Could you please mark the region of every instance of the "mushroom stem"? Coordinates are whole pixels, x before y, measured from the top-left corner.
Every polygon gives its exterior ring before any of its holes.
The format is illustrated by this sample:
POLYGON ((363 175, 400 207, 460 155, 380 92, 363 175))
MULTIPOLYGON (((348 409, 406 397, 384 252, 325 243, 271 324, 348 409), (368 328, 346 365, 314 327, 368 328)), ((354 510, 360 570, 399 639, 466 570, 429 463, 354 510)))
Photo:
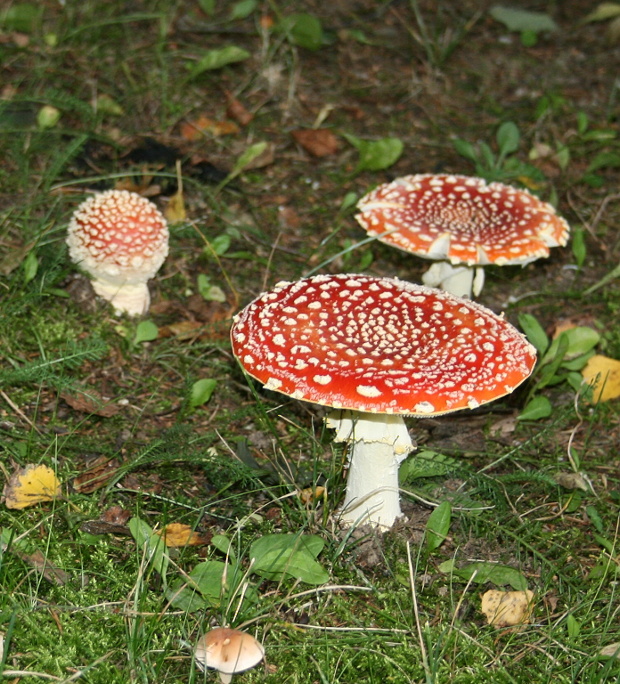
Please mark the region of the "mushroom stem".
POLYGON ((232 681, 233 675, 234 674, 221 672, 220 671, 219 676, 222 683, 223 684, 228 684, 232 681))
POLYGON ((441 261, 433 264, 422 276, 422 282, 429 287, 438 287, 445 291, 455 295, 471 299, 472 295, 477 296, 480 294, 484 283, 484 269, 480 267, 476 267, 460 264, 454 265, 446 261, 441 261))
POLYGON ((371 524, 388 530, 400 515, 398 470, 400 464, 414 447, 402 416, 398 415, 381 415, 351 411, 331 412, 326 421, 327 426, 337 430, 335 441, 349 441, 349 468, 345 499, 340 517, 341 522, 347 526, 355 524, 371 524))
POLYGON ((146 282, 130 283, 119 283, 100 279, 92 280, 92 285, 94 290, 97 295, 112 303, 117 314, 126 313, 131 316, 139 316, 144 314, 148 311, 150 303, 150 295, 146 282))

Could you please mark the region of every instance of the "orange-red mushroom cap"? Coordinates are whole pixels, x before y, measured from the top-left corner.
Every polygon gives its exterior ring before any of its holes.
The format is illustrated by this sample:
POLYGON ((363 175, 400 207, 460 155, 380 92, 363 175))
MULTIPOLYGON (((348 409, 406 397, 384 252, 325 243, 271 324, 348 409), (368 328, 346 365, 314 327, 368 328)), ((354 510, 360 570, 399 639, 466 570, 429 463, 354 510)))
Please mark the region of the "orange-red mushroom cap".
POLYGON ((454 264, 481 265, 493 264, 502 265, 518 264, 524 265, 539 258, 549 256, 551 247, 565 246, 569 235, 569 227, 566 221, 557 215, 552 205, 542 201, 527 191, 495 182, 488 183, 482 179, 468 176, 419 174, 407 176, 379 186, 362 198, 358 204, 359 214, 355 217, 369 235, 378 237, 381 241, 422 257, 448 260, 454 264))
POLYGON ((367 412, 421 415, 435 415, 480 405, 510 393, 530 375, 536 360, 535 350, 511 324, 485 307, 444 292, 394 279, 357 275, 317 275, 294 283, 280 283, 272 290, 261 295, 235 317, 231 333, 233 352, 246 371, 269 388, 298 399, 333 407, 367 412))
POLYGON ((135 193, 123 190, 109 190, 95 195, 83 202, 75 211, 68 226, 67 242, 71 259, 94 278, 122 285, 145 282, 154 276, 167 256, 169 234, 166 221, 155 205, 147 199, 135 193))

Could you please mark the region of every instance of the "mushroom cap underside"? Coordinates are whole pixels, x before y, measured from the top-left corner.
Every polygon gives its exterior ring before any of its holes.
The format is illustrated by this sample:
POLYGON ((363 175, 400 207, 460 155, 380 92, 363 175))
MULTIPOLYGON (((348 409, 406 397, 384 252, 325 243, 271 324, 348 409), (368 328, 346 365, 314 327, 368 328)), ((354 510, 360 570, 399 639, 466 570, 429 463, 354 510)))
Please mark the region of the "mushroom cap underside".
POLYGON ((379 186, 362 198, 358 204, 357 220, 370 236, 375 236, 383 242, 425 258, 446 259, 455 264, 460 263, 471 265, 524 265, 539 258, 550 256, 550 247, 563 246, 567 243, 570 229, 567 222, 556 214, 554 207, 526 191, 496 182, 489 183, 479 178, 457 175, 418 174, 403 177, 379 186))
POLYGON ((359 275, 317 275, 294 283, 280 283, 272 290, 260 296, 235 317, 231 333, 233 352, 247 373, 271 389, 295 398, 332 407, 376 413, 389 413, 429 416, 478 406, 510 393, 530 375, 536 360, 535 350, 513 326, 501 317, 480 305, 440 291, 394 279, 359 275))

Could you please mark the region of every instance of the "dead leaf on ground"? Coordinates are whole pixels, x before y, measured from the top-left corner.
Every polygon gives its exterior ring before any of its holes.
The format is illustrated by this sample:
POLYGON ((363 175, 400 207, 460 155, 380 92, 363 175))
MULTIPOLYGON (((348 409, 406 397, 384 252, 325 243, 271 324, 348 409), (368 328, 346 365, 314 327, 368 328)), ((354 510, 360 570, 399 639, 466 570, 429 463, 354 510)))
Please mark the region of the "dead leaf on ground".
POLYGON ((120 506, 112 506, 103 512, 98 520, 85 521, 80 525, 80 529, 84 532, 96 535, 109 534, 130 536, 131 533, 127 524, 132 515, 130 511, 124 509, 120 506))
POLYGON ((244 126, 248 125, 252 121, 253 116, 243 105, 239 100, 234 97, 231 93, 227 91, 226 96, 228 104, 226 114, 229 118, 234 120, 241 125, 244 126))
POLYGON ((595 403, 608 401, 620 397, 620 361, 601 355, 595 355, 590 358, 582 371, 582 376, 587 383, 594 386, 593 395, 593 400, 595 403))
POLYGON ((335 134, 329 129, 297 129, 291 133, 296 142, 306 151, 313 156, 320 158, 334 154, 339 149, 339 141, 335 134))
POLYGON ((8 509, 21 509, 41 503, 51 501, 61 495, 61 483, 52 469, 44 465, 29 464, 15 471, 5 485, 3 491, 3 501, 8 509))
POLYGON ((607 657, 611 658, 612 657, 620 660, 620 642, 615 642, 604 647, 599 651, 599 655, 603 657, 607 657))
POLYGON ((201 139, 207 133, 216 137, 235 134, 239 132, 239 127, 235 122, 227 120, 221 121, 214 120, 204 115, 201 115, 194 120, 181 123, 180 128, 181 135, 185 140, 194 141, 201 139))
POLYGON ((180 190, 170 197, 167 205, 164 211, 164 216, 170 224, 175 224, 184 222, 187 217, 187 213, 185 207, 184 197, 183 192, 180 190))
POLYGON ((100 489, 106 485, 117 471, 120 464, 118 460, 104 456, 100 456, 89 462, 88 467, 74 478, 71 484, 75 491, 82 494, 89 494, 100 489))
POLYGON ((180 523, 170 523, 160 530, 155 531, 162 537, 167 547, 174 548, 178 548, 188 546, 196 546, 205 545, 210 542, 212 535, 208 534, 204 535, 194 530, 188 525, 180 523))
POLYGON ((72 408, 77 411, 103 417, 111 417, 115 415, 120 411, 120 407, 114 403, 110 398, 104 397, 94 389, 89 388, 75 392, 65 391, 61 392, 61 398, 72 408))
POLYGON ((301 490, 299 493, 300 500, 306 505, 326 496, 326 491, 325 487, 321 486, 314 487, 309 487, 301 490))
POLYGON ((554 475, 554 480, 562 487, 568 490, 572 490, 579 489, 590 493, 591 489, 583 475, 575 472, 559 472, 554 475))
POLYGON ((42 552, 37 550, 34 553, 28 554, 18 552, 17 555, 25 562, 32 566, 38 572, 42 574, 45 579, 54 584, 61 586, 65 585, 70 580, 70 575, 53 564, 44 556, 42 552))
POLYGON ((490 590, 483 594, 482 599, 481 610, 487 619, 487 623, 499 627, 513 626, 528 623, 533 609, 533 600, 534 594, 531 590, 515 591, 490 590))

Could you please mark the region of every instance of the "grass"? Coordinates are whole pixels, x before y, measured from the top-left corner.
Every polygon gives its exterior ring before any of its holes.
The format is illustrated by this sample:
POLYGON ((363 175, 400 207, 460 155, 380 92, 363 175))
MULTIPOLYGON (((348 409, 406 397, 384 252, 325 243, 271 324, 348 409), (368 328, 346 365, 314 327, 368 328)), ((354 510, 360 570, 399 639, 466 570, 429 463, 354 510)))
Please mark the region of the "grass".
POLYGON ((577 270, 569 247, 526 269, 490 269, 482 302, 516 320, 519 313, 533 313, 549 333, 561 317, 594 327, 602 334, 597 352, 620 358, 617 319, 620 291, 614 278, 587 296, 582 293, 615 269, 620 249, 614 230, 619 215, 617 118, 609 104, 616 95, 608 51, 594 27, 577 27, 577 9, 562 10, 563 34, 540 39, 533 49, 502 39, 501 28, 464 9, 461 21, 446 5, 437 26, 430 2, 382 3, 357 10, 258 1, 246 18, 231 18, 231 3, 216 3, 213 15, 171 0, 136 4, 129 14, 121 2, 50 2, 26 11, 23 24, 0 23, 0 154, 0 459, 5 480, 19 466, 40 462, 52 467, 62 482, 61 498, 21 510, 0 509, 0 631, 4 641, 0 669, 5 680, 102 683, 217 681, 194 664, 191 645, 209 626, 226 623, 250 630, 266 645, 266 663, 238 677, 242 682, 578 683, 620 681, 620 660, 599 655, 604 647, 620 642, 618 536, 620 411, 617 400, 595 407, 579 401, 566 383, 541 389, 554 408, 549 419, 515 422, 529 389, 482 413, 408 422, 420 448, 443 456, 428 470, 402 482, 407 517, 383 537, 366 530, 340 531, 333 515, 343 497, 345 455, 331 441, 319 409, 264 392, 242 375, 228 344, 229 316, 268 286, 312 272, 363 271, 418 280, 425 264, 363 239, 352 217, 355 198, 389 177, 435 170, 472 174, 471 164, 452 149, 453 138, 493 146, 499 123, 513 120, 522 135, 514 162, 537 167, 543 197, 556 197, 562 214, 585 231, 585 258, 577 270), (157 339, 135 343, 138 322, 117 317, 103 303, 89 302, 87 284, 69 261, 63 235, 71 212, 88 192, 123 183, 151 191, 163 210, 176 190, 176 160, 180 158, 188 219, 172 227, 170 258, 151 285, 157 339), (101 535, 101 514, 116 508, 154 528, 178 521, 207 536, 227 534, 238 558, 239 588, 194 613, 177 607, 165 590, 206 560, 222 562, 227 558, 214 543, 172 550, 166 575, 122 524, 101 535), (252 574, 248 555, 252 543, 267 534, 303 534, 324 540, 318 560, 330 581, 314 586, 289 576, 268 580, 252 574), (536 595, 532 621, 518 629, 488 626, 480 610, 480 595, 498 586, 457 574, 473 560, 504 565, 519 573, 536 595), (357 153, 343 141, 337 153, 315 160, 292 142, 290 130, 312 127, 319 117, 324 127, 369 141, 391 136, 404 141, 405 153, 392 168, 354 174, 357 153), (207 131, 195 141, 182 137, 179 125, 202 116, 227 121, 225 91, 238 99, 254 118, 228 137, 207 131), (324 46, 307 51, 276 27, 281 15, 309 11, 323 23, 324 46), (250 51, 250 59, 187 78, 206 51, 233 44, 250 51), (443 544, 430 552, 423 537, 429 514, 443 500, 453 504, 450 528, 443 544), (250 144, 273 142, 274 161, 220 184, 250 144), (111 461, 108 479, 92 491, 80 484, 98 458, 111 461), (216 391, 205 405, 191 406, 191 386, 203 378, 217 380, 216 391), (200 273, 228 295, 225 303, 207 301, 197 291, 200 273), (561 164, 528 153, 542 144, 571 151, 561 164), (49 129, 36 125, 43 104, 59 109, 60 121, 49 129), (115 412, 104 416, 98 402, 85 404, 82 389, 109 399, 115 412), (304 504, 298 491, 325 485, 326 495, 304 504), (586 44, 592 59, 587 71, 573 57, 586 44), (557 473, 581 476, 574 488, 557 484, 557 473), (222 246, 222 234, 231 239, 215 260, 205 242, 222 246), (257 593, 258 602, 242 601, 242 591, 257 593))

